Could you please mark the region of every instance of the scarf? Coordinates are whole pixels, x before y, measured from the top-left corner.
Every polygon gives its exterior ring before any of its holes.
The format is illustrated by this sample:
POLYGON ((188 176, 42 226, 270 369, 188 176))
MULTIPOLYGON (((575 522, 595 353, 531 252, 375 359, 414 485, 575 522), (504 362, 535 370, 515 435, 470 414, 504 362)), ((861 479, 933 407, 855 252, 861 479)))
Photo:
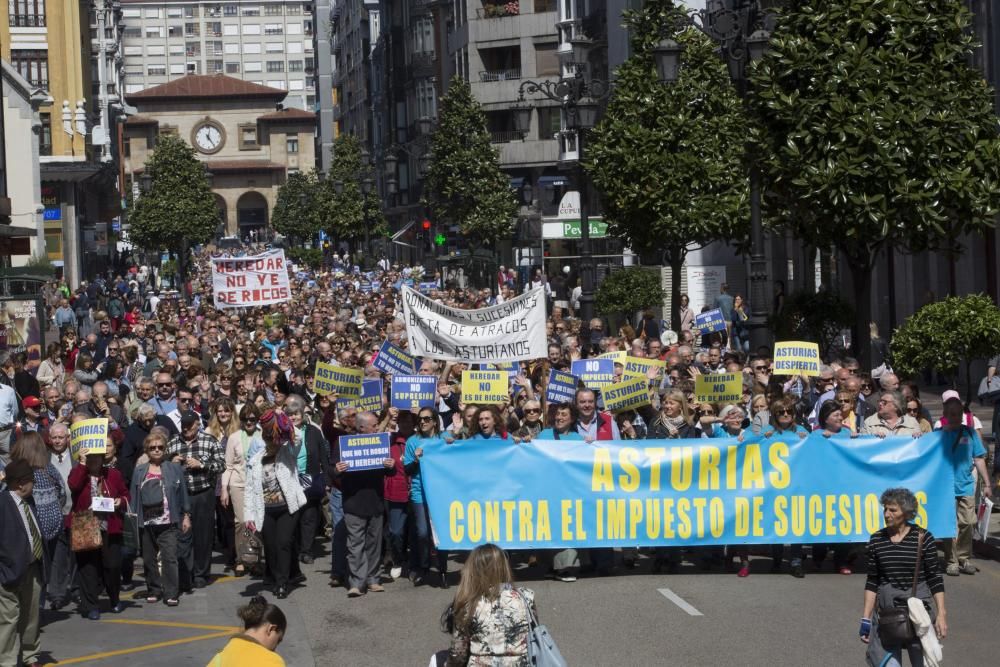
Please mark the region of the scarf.
POLYGON ((677 437, 680 429, 687 424, 683 417, 684 416, 670 417, 660 414, 660 422, 667 430, 669 437, 673 438, 677 437))

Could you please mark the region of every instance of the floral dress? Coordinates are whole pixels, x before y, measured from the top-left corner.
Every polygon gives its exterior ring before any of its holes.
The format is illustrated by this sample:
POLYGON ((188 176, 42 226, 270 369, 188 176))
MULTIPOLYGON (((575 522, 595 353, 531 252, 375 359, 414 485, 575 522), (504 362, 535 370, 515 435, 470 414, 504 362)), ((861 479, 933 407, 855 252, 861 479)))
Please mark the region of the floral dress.
POLYGON ((524 588, 515 588, 507 583, 496 600, 480 599, 472 616, 464 629, 456 629, 453 634, 446 667, 528 667, 528 639, 530 628, 529 605, 535 616, 534 591, 524 588))

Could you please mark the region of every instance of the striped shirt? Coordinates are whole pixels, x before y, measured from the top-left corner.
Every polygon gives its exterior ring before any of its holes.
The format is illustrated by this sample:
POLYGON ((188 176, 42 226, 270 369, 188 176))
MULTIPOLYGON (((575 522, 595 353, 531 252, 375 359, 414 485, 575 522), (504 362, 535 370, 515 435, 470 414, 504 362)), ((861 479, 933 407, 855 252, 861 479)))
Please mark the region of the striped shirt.
MULTIPOLYGON (((888 530, 882 529, 871 536, 866 549, 867 571, 866 590, 876 592, 881 585, 889 584, 898 589, 911 590, 917 553, 918 532, 913 525, 900 543, 894 543, 890 540, 888 530)), ((939 568, 935 539, 929 531, 924 531, 922 571, 919 579, 927 584, 932 594, 944 592, 944 584, 939 568)))

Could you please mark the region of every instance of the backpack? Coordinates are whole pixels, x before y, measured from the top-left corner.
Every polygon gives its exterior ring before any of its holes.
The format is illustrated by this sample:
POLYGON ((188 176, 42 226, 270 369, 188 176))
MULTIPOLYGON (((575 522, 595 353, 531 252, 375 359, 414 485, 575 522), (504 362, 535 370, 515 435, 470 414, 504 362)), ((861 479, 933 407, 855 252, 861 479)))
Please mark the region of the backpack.
POLYGON ((148 477, 140 484, 139 495, 139 499, 143 509, 143 514, 145 519, 156 518, 163 515, 164 491, 162 477, 148 477))

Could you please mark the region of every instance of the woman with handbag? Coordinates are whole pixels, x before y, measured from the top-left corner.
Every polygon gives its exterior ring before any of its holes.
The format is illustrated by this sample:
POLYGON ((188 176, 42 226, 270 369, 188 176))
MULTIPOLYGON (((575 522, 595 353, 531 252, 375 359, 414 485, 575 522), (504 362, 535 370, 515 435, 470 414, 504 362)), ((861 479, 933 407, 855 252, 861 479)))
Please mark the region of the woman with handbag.
POLYGON ((146 602, 152 604, 163 598, 167 606, 176 607, 179 603, 179 583, 177 545, 179 532, 187 532, 191 529, 190 508, 184 471, 181 465, 164 460, 168 439, 159 433, 151 433, 143 440, 143 447, 149 462, 136 465, 130 492, 137 522, 142 528, 141 547, 147 590, 146 602))
POLYGON ((462 570, 460 583, 454 599, 442 618, 442 628, 453 636, 445 664, 449 667, 527 667, 531 664, 529 647, 533 623, 537 624, 533 590, 513 586, 513 576, 506 554, 494 544, 484 544, 471 551, 462 570))
POLYGON ((291 421, 282 413, 269 409, 260 419, 265 448, 254 455, 247 464, 247 481, 245 491, 245 525, 250 531, 261 531, 266 561, 264 585, 274 587, 275 596, 280 599, 287 598, 290 586, 305 580, 296 557, 295 537, 299 511, 307 502, 299 479, 296 456, 289 444, 294 436, 291 421))
MULTIPOLYGON (((104 466, 104 453, 89 454, 86 448, 81 448, 78 454, 82 462, 74 467, 68 476, 68 484, 73 500, 73 508, 67 520, 71 536, 71 548, 76 554, 79 577, 82 615, 91 620, 99 620, 98 597, 102 587, 106 590, 111 603, 111 613, 120 613, 124 608, 119 599, 121 583, 121 563, 123 516, 128 506, 129 494, 123 477, 118 469, 104 466)), ((113 447, 109 438, 107 447, 113 447)))
POLYGON ((868 575, 865 586, 863 610, 859 634, 862 642, 868 644, 867 657, 869 665, 879 667, 889 652, 901 665, 903 648, 907 651, 912 666, 924 665, 922 642, 915 634, 909 618, 908 601, 912 597, 921 600, 933 620, 935 634, 938 639, 944 639, 947 633, 944 586, 938 562, 935 539, 930 532, 919 528, 912 522, 918 511, 918 502, 912 492, 906 489, 896 488, 885 491, 880 498, 886 527, 871 536, 867 546, 868 575))
POLYGON ((242 560, 247 548, 246 530, 244 514, 245 503, 246 463, 255 453, 265 448, 258 429, 259 411, 253 403, 245 403, 239 411, 240 429, 230 435, 226 443, 225 458, 225 470, 222 475, 221 484, 220 502, 224 508, 231 508, 233 513, 235 534, 234 575, 245 576, 247 564, 242 560))
POLYGON ((292 394, 285 401, 284 410, 294 429, 294 447, 298 471, 306 499, 306 505, 300 510, 298 550, 301 563, 310 564, 314 561, 313 550, 315 539, 321 525, 322 515, 322 503, 326 490, 327 481, 330 477, 329 454, 329 446, 320 429, 309 421, 305 414, 306 402, 300 395, 292 394))

